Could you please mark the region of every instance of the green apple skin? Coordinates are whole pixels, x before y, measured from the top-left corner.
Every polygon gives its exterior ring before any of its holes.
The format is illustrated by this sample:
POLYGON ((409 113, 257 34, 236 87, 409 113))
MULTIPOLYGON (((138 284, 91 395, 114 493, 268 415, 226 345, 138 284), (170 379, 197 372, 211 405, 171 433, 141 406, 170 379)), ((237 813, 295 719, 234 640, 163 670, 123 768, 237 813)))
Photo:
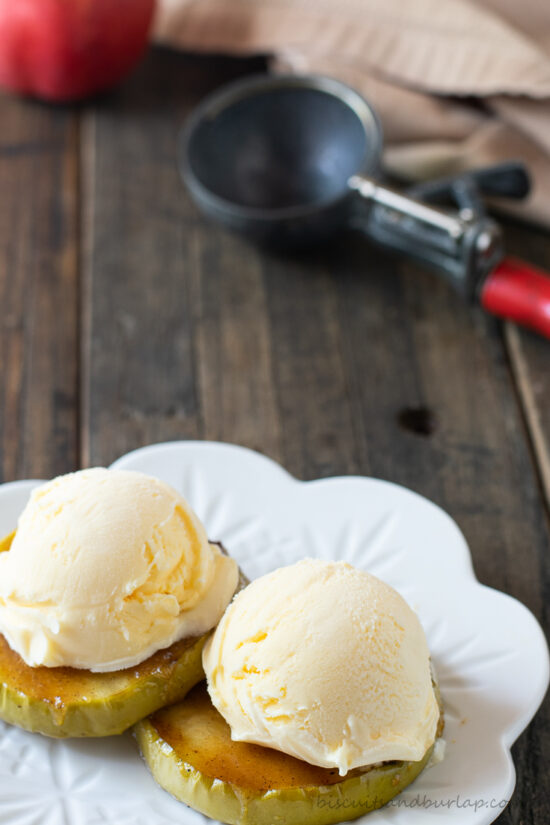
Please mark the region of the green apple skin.
POLYGON ((13 725, 54 738, 79 737, 100 737, 120 734, 138 721, 161 707, 181 700, 193 686, 203 679, 202 650, 208 635, 187 640, 158 653, 138 666, 113 673, 95 673, 68 668, 32 668, 24 664, 18 655, 10 649, 4 638, 0 636, 0 718, 13 725))
POLYGON ((326 825, 356 818, 385 805, 411 783, 421 772, 429 761, 433 747, 418 762, 387 762, 362 770, 356 770, 341 779, 333 770, 317 769, 271 749, 231 741, 229 727, 211 705, 207 707, 204 686, 197 686, 180 705, 165 709, 136 725, 133 730, 142 755, 157 782, 175 798, 203 814, 229 825, 326 825), (181 732, 185 738, 185 745, 177 744, 181 732), (270 786, 266 788, 266 776, 274 778, 270 786), (320 781, 327 784, 310 784, 309 779, 320 781), (196 766, 202 762, 206 766, 202 770, 196 766), (168 731, 167 740, 160 732, 168 731), (181 708, 188 709, 182 716, 181 708))

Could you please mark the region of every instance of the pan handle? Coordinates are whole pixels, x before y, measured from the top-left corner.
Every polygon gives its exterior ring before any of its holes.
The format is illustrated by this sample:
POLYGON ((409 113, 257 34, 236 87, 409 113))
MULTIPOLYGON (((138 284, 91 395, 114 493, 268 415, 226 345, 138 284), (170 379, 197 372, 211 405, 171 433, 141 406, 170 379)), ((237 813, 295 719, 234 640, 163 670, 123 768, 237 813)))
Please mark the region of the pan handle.
POLYGON ((504 255, 500 230, 494 221, 486 217, 469 213, 463 216, 459 211, 448 210, 422 202, 381 185, 373 179, 360 175, 353 175, 347 184, 356 195, 351 221, 352 225, 364 232, 380 245, 400 253, 445 276, 466 300, 473 300, 479 284, 504 255))

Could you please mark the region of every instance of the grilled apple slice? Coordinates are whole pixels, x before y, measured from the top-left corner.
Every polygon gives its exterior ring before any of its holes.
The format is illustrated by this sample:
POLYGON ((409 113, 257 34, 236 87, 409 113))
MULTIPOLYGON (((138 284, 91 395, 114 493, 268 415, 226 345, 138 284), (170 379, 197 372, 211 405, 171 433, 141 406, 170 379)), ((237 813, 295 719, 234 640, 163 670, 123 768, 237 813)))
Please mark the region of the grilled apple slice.
MULTIPOLYGON (((205 677, 202 665, 202 650, 209 633, 202 636, 184 639, 163 650, 158 651, 139 665, 111 673, 93 673, 87 670, 64 667, 30 667, 10 647, 4 637, 0 634, 0 719, 30 731, 53 737, 99 737, 119 734, 147 715, 166 705, 181 700, 192 687, 205 677)), ((0 551, 9 551, 15 532, 0 541, 0 551)), ((241 574, 239 589, 246 582, 241 574)))
MULTIPOLYGON (((204 682, 194 688, 182 703, 161 710, 136 725, 134 730, 141 752, 157 782, 176 798, 209 817, 231 825, 325 825, 355 818, 384 805, 414 780, 428 763, 433 747, 417 762, 388 762, 350 772, 342 778, 337 770, 317 767, 269 748, 231 740, 230 728, 211 702, 204 682)), ((443 722, 441 717, 438 735, 442 732, 443 722)))
POLYGON ((202 649, 208 634, 202 637, 186 639, 156 653, 135 667, 109 673, 98 673, 66 667, 53 668, 28 666, 0 634, 0 719, 28 730, 54 737, 98 737, 119 734, 150 713, 167 704, 179 701, 199 681, 204 678, 201 659, 202 649))

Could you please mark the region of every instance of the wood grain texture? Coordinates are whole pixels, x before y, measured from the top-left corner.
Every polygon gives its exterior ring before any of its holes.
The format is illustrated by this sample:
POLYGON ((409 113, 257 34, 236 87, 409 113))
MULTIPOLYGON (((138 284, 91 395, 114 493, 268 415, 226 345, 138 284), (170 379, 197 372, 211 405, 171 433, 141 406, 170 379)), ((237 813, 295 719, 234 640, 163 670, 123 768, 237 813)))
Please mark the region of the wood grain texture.
MULTIPOLYGON (((518 327, 507 325, 506 332, 506 340, 510 359, 529 432, 549 513, 550 513, 550 342, 518 327)), ((528 230, 510 222, 506 226, 506 237, 509 250, 512 254, 538 266, 550 274, 550 241, 547 231, 528 230)))
POLYGON ((238 238, 228 236, 219 228, 206 225, 194 226, 187 224, 196 244, 195 265, 192 270, 192 293, 197 391, 201 414, 201 436, 211 440, 232 441, 266 453, 276 459, 281 459, 281 439, 268 310, 261 255, 238 238))
MULTIPOLYGON (((532 451, 534 463, 546 507, 546 524, 549 525, 550 503, 550 342, 514 325, 506 324, 504 328, 509 360, 532 451)), ((542 823, 550 818, 550 768, 550 703, 546 699, 534 722, 527 730, 514 750, 518 776, 526 779, 518 781, 511 808, 514 823, 542 823)), ((508 252, 550 272, 550 241, 547 231, 539 231, 506 221, 505 234, 508 252)), ((539 618, 548 638, 550 630, 550 589, 548 573, 549 557, 547 553, 541 558, 538 579, 536 569, 530 572, 534 577, 531 585, 540 590, 541 600, 539 618)))
POLYGON ((76 468, 78 462, 78 301, 77 256, 78 166, 77 125, 75 116, 61 110, 50 110, 37 104, 0 96, 0 193, 0 370, 0 472, 2 480, 33 477, 47 477, 76 468))
MULTIPOLYGON (((222 346, 222 339, 206 340, 205 328, 195 331, 202 309, 192 304, 190 291, 199 287, 201 262, 208 264, 208 235, 199 223, 179 178, 176 165, 178 132, 187 113, 209 89, 220 84, 227 73, 238 74, 240 61, 214 61, 204 58, 183 58, 161 50, 140 68, 127 85, 87 113, 83 131, 83 187, 86 199, 83 243, 85 312, 83 394, 85 400, 83 422, 83 464, 108 463, 131 448, 159 440, 204 437, 204 420, 215 417, 215 395, 209 395, 202 413, 198 383, 206 381, 203 367, 213 346, 222 346), (195 347, 204 355, 198 364, 195 347)), ((212 422, 211 431, 220 433, 218 426, 212 422)))
MULTIPOLYGON (((301 258, 268 256, 203 220, 180 185, 174 166, 177 130, 190 108, 209 89, 243 68, 237 63, 198 60, 164 53, 157 54, 119 95, 91 114, 85 151, 91 160, 88 288, 90 321, 85 349, 88 405, 84 436, 90 444, 83 461, 107 462, 128 449, 159 439, 198 437, 234 441, 267 452, 301 478, 361 472, 405 484, 439 503, 456 519, 468 539, 479 579, 522 599, 548 627, 547 603, 550 590, 550 559, 547 524, 525 424, 525 403, 518 396, 498 323, 467 307, 438 279, 386 257, 353 236, 301 258), (429 408, 436 426, 429 438, 403 428, 399 422, 402 409, 429 408)), ((547 706, 514 749, 519 781, 513 801, 499 821, 503 823, 546 822, 549 754, 548 729, 550 717, 547 706)))
MULTIPOLYGON (((445 284, 411 266, 391 260, 352 234, 301 257, 267 255, 203 220, 185 191, 176 172, 177 134, 189 111, 209 90, 242 73, 259 69, 262 63, 188 57, 157 50, 119 91, 82 111, 82 406, 81 411, 82 465, 108 463, 122 453, 146 443, 177 438, 211 438, 243 443, 271 455, 302 479, 357 472, 399 482, 427 496, 449 511, 467 536, 479 579, 522 599, 549 628, 550 565, 549 534, 539 472, 549 436, 547 345, 522 332, 504 343, 500 324, 464 306, 445 284), (425 436, 402 425, 416 418, 402 412, 428 410, 434 431, 425 436), (535 413, 540 421, 538 443, 533 425, 535 413)), ((2 269, 2 300, 15 308, 14 333, 0 335, 2 364, 11 363, 0 388, 7 423, 0 425, 5 468, 25 475, 30 447, 61 426, 67 440, 66 466, 73 460, 69 423, 76 421, 78 386, 68 393, 73 375, 65 361, 60 377, 51 371, 53 341, 67 341, 76 319, 70 307, 53 319, 49 313, 39 336, 44 352, 40 375, 16 366, 40 345, 24 335, 25 275, 11 285, 2 269), (41 423, 32 419, 23 447, 11 448, 27 385, 40 380, 46 393, 60 381, 67 392, 67 413, 59 400, 41 423)), ((550 712, 547 704, 514 749, 519 786, 500 824, 547 823, 549 814, 550 712)), ((541 264, 548 253, 547 241, 516 227, 513 244, 535 250, 541 264)), ((2 213, 2 262, 11 258, 12 218, 2 213)), ((55 197, 52 181, 44 185, 43 198, 55 197)), ((29 225, 25 237, 36 237, 29 225)))

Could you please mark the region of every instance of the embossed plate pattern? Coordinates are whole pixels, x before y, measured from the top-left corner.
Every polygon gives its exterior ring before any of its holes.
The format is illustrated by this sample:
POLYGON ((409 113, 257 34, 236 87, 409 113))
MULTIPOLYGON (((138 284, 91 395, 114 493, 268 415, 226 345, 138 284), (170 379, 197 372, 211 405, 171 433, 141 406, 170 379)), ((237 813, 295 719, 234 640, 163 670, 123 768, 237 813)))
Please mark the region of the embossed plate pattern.
MULTIPOLYGON (((383 578, 399 590, 419 614, 426 631, 440 681, 445 706, 447 751, 444 761, 424 772, 416 782, 387 807, 356 821, 370 825, 450 825, 485 825, 496 818, 510 797, 516 780, 509 748, 534 715, 548 685, 548 651, 542 631, 531 613, 520 602, 476 582, 467 545, 454 522, 441 510, 418 495, 390 483, 355 476, 303 483, 294 479, 278 465, 257 453, 231 445, 202 442, 176 442, 143 448, 121 458, 112 466, 143 471, 164 479, 185 494, 205 524, 210 538, 222 540, 250 578, 306 556, 344 559, 383 578)), ((0 824, 21 825, 202 825, 210 821, 172 799, 156 785, 139 757, 131 735, 99 740, 52 741, 0 723, 0 824)), ((28 481, 0 486, 0 534, 11 531, 36 482, 28 481)))

